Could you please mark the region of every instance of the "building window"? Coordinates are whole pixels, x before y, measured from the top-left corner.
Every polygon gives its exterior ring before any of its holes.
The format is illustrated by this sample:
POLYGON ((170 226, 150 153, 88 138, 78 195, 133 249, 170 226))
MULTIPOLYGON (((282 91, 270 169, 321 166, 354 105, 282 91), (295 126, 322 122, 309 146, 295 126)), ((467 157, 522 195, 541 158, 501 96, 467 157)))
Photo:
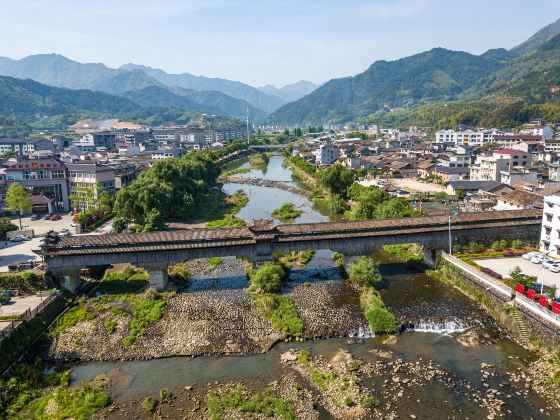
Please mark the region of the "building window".
POLYGON ((62 170, 54 170, 50 172, 52 173, 51 174, 52 178, 59 179, 65 178, 64 177, 64 171, 62 170))

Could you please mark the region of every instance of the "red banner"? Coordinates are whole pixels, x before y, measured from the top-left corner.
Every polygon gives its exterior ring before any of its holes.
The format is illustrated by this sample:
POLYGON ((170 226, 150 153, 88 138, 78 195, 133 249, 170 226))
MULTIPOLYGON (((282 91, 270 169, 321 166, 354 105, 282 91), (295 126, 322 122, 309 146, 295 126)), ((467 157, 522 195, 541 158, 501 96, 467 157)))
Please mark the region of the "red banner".
POLYGON ((548 309, 549 304, 548 299, 546 296, 542 295, 539 298, 539 304, 544 307, 548 309))
POLYGON ((519 283, 518 282, 516 289, 517 292, 523 295, 525 294, 525 288, 523 284, 519 283))
POLYGON ((556 314, 560 314, 560 303, 553 301, 552 306, 552 312, 556 314))
POLYGON ((527 297, 532 300, 534 300, 536 296, 536 293, 533 289, 529 289, 527 293, 527 297))

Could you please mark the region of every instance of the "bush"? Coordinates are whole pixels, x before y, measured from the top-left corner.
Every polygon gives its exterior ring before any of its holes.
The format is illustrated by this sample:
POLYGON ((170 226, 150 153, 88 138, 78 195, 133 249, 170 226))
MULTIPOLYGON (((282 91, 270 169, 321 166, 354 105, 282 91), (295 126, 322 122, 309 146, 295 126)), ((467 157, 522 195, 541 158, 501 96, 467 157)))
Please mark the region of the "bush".
POLYGON ((38 291, 47 289, 45 281, 43 277, 32 271, 23 271, 21 272, 9 272, 0 274, 0 289, 6 289, 17 290, 25 294, 32 294, 38 291))
POLYGON ((69 328, 75 326, 78 322, 86 320, 92 320, 96 318, 96 314, 90 311, 83 306, 79 305, 69 309, 64 315, 63 315, 57 320, 51 332, 51 336, 57 336, 69 328))
POLYGON ((62 386, 56 388, 30 405, 29 410, 33 415, 34 418, 42 419, 46 418, 59 419, 65 419, 69 418, 80 419, 89 419, 98 411, 109 404, 109 398, 105 393, 88 384, 85 384, 80 387, 67 388, 62 386))
POLYGON ((149 278, 147 273, 143 270, 137 269, 133 267, 128 267, 122 272, 114 272, 105 274, 105 275, 99 287, 99 291, 104 294, 113 295, 133 293, 137 293, 142 290, 147 286, 149 278))
POLYGON ((513 249, 521 249, 523 246, 522 240, 516 239, 512 241, 511 245, 513 249))
POLYGON ((163 402, 164 401, 168 400, 171 396, 171 394, 168 389, 164 388, 163 387, 160 391, 160 398, 163 402))
POLYGON ((159 293, 155 288, 151 287, 150 286, 144 293, 144 298, 148 301, 154 301, 158 299, 159 297, 159 293))
POLYGON ((301 336, 303 332, 303 321, 299 316, 293 302, 289 297, 270 293, 264 294, 252 293, 253 300, 262 316, 270 320, 274 329, 287 336, 301 336))
POLYGON ((350 280, 364 287, 376 287, 380 285, 382 278, 379 272, 378 267, 379 264, 374 261, 369 257, 363 256, 351 264, 349 268, 349 276, 350 280))
POLYGON ((354 400, 349 396, 348 396, 344 399, 344 403, 347 407, 351 407, 355 405, 354 400))
POLYGON ((116 321, 111 318, 106 318, 104 321, 104 325, 106 330, 109 334, 113 334, 116 329, 117 325, 116 321))
POLYGON ((168 273, 170 279, 176 286, 181 287, 187 287, 192 277, 192 274, 190 270, 188 262, 183 262, 170 266, 168 273))
POLYGON ((286 274, 282 266, 278 264, 270 263, 266 263, 257 270, 250 274, 249 278, 251 285, 251 289, 254 291, 258 291, 261 293, 276 293, 280 291, 281 283, 284 278, 285 278, 286 274))
POLYGON ((143 400, 142 405, 143 408, 146 412, 150 413, 154 412, 157 405, 157 400, 152 396, 148 396, 143 400))

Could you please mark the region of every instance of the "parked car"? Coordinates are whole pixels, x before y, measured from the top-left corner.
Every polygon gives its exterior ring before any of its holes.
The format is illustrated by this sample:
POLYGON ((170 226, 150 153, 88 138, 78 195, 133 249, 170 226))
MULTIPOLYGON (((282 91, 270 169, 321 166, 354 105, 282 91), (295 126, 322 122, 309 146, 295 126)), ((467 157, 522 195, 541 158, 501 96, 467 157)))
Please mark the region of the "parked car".
POLYGON ((68 229, 64 228, 60 229, 60 230, 58 234, 59 237, 64 237, 70 235, 70 233, 68 229))
POLYGON ((543 268, 547 269, 551 269, 550 268, 553 264, 557 262, 556 260, 548 258, 544 258, 542 262, 543 268))
POLYGON ((549 270, 552 272, 557 273, 559 273, 560 271, 560 262, 557 261, 557 262, 550 266, 549 270))
POLYGON ((30 240, 31 238, 27 236, 23 235, 18 235, 14 237, 9 241, 14 242, 21 242, 30 240))
POLYGON ((44 220, 48 220, 52 217, 51 216, 50 214, 47 214, 45 215, 40 219, 44 220))
POLYGON ((35 221, 40 219, 40 216, 36 214, 32 214, 30 217, 31 222, 32 221, 35 221))
POLYGON ((77 226, 75 222, 73 222, 69 225, 72 227, 76 227, 77 226))
POLYGON ((539 254, 534 256, 533 256, 530 261, 533 263, 537 264, 541 264, 544 258, 545 257, 541 254, 539 254))
POLYGON ((522 257, 525 261, 526 260, 530 261, 534 256, 539 255, 541 253, 534 251, 523 254, 522 257))
POLYGON ((52 221, 56 221, 61 219, 61 217, 57 214, 53 214, 50 216, 50 220, 52 221))

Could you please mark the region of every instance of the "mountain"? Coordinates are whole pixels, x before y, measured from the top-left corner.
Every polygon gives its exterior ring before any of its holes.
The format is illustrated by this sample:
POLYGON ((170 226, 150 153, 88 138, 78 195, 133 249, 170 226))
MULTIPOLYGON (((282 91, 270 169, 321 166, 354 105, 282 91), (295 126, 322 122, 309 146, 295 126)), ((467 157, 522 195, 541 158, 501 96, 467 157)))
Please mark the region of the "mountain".
POLYGON ((22 117, 51 116, 71 113, 90 112, 114 115, 136 112, 140 110, 140 106, 130 100, 105 93, 86 90, 74 90, 49 86, 28 79, 24 80, 0 75, 0 114, 11 115, 22 117))
POLYGON ((459 98, 473 99, 496 94, 519 97, 527 101, 540 101, 553 99, 551 88, 560 85, 560 33, 547 41, 538 48, 507 61, 502 67, 495 72, 479 80, 470 88, 463 93, 459 98))
POLYGON ((117 94, 134 89, 141 89, 148 86, 161 85, 158 81, 139 71, 126 71, 109 68, 103 64, 85 63, 76 62, 58 54, 40 54, 26 57, 20 60, 13 60, 5 57, 0 58, 0 75, 9 76, 24 79, 31 79, 47 85, 75 89, 86 89, 100 91, 113 94, 117 94))
POLYGON ((287 85, 279 89, 275 86, 270 84, 259 88, 259 90, 269 95, 278 97, 284 102, 286 103, 295 101, 309 94, 318 88, 320 86, 311 82, 302 80, 302 81, 287 85))
POLYGON ((436 48, 429 51, 394 61, 378 61, 371 65, 366 71, 355 76, 332 80, 326 83, 310 94, 293 103, 286 104, 268 117, 271 122, 294 124, 317 123, 330 121, 342 122, 365 116, 384 108, 407 107, 423 103, 451 98, 461 93, 479 79, 490 74, 502 66, 499 62, 464 52, 451 51, 441 48, 436 48))
POLYGON ((121 65, 120 70, 130 71, 133 70, 139 70, 160 83, 170 87, 180 87, 186 89, 201 91, 218 91, 234 98, 243 100, 257 108, 269 113, 275 110, 286 102, 274 96, 269 95, 249 85, 240 82, 217 78, 211 78, 200 76, 196 76, 188 73, 176 74, 169 74, 162 70, 152 68, 147 66, 132 64, 121 65))
POLYGON ((142 89, 125 92, 122 96, 128 98, 138 104, 145 106, 154 106, 167 108, 172 107, 187 111, 195 111, 208 113, 231 118, 242 118, 248 109, 251 116, 256 119, 260 119, 265 117, 265 113, 242 100, 236 99, 217 91, 198 91, 179 88, 170 89, 157 86, 150 86, 142 89))
POLYGON ((554 22, 546 26, 537 32, 527 40, 521 44, 509 50, 516 55, 521 55, 538 48, 557 35, 560 34, 560 18, 554 22))

